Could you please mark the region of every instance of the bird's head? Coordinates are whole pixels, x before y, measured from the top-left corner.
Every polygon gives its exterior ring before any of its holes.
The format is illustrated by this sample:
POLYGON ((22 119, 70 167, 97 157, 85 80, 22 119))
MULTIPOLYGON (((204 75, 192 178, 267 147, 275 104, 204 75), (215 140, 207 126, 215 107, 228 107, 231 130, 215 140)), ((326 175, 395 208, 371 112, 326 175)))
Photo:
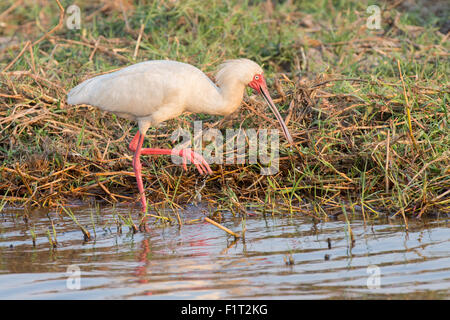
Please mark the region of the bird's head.
POLYGON ((269 107, 276 117, 280 124, 282 128, 284 134, 289 143, 292 145, 294 144, 293 140, 285 123, 274 104, 269 93, 265 79, 262 72, 260 73, 254 73, 252 80, 247 85, 261 95, 269 106, 269 107))
POLYGON ((227 65, 236 72, 233 73, 238 76, 241 81, 246 85, 247 85, 261 95, 268 105, 271 110, 274 114, 279 122, 282 128, 284 134, 289 143, 293 145, 294 143, 292 138, 287 127, 270 96, 266 82, 263 73, 263 69, 256 63, 250 60, 246 59, 229 60, 222 66, 224 66, 219 73, 219 77, 221 71, 227 69, 227 65))
POLYGON ((237 59, 235 60, 229 60, 221 65, 216 77, 220 86, 230 81, 230 79, 236 79, 245 85, 247 85, 261 95, 269 106, 269 107, 276 117, 282 128, 284 134, 289 143, 292 145, 294 144, 293 140, 286 125, 274 104, 270 96, 263 73, 263 69, 256 63, 248 59, 237 59))

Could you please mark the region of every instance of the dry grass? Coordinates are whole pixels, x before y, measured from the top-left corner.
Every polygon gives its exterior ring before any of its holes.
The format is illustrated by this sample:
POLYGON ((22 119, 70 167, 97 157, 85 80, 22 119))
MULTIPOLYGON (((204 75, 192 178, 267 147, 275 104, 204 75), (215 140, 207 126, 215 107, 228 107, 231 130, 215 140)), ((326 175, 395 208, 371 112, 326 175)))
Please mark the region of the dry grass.
MULTIPOLYGON (((388 32, 371 33, 364 29, 364 11, 358 16, 350 18, 337 10, 324 22, 322 12, 307 14, 293 4, 290 11, 284 7, 267 10, 268 1, 251 8, 268 20, 269 25, 285 24, 284 28, 293 34, 285 46, 262 48, 270 53, 258 57, 259 48, 247 50, 257 62, 268 61, 269 73, 273 79, 272 94, 285 117, 296 145, 292 150, 283 144, 281 148, 280 172, 272 176, 261 176, 256 165, 212 165, 214 174, 205 178, 198 176, 193 166, 187 174, 164 157, 144 159, 143 175, 149 199, 155 208, 166 206, 174 208, 201 199, 218 209, 223 208, 238 213, 250 211, 300 213, 323 219, 346 210, 363 213, 364 217, 386 213, 420 216, 436 212, 449 212, 450 185, 448 113, 449 89, 447 79, 449 69, 447 35, 423 27, 419 31, 432 35, 433 39, 410 40, 417 30, 403 22, 393 8, 387 8, 386 20, 390 27, 388 32), (331 23, 337 36, 327 39, 331 23), (423 67, 410 65, 413 59, 423 67)), ((85 6, 87 30, 77 32, 64 30, 56 4, 40 12, 40 18, 48 31, 42 32, 29 25, 30 18, 16 8, 0 10, 13 31, 19 18, 25 16, 22 38, 12 37, 4 31, 10 41, 1 48, 0 69, 0 158, 2 162, 0 186, 1 198, 11 204, 30 207, 59 205, 77 199, 88 201, 101 199, 108 203, 125 202, 137 207, 135 179, 131 167, 131 153, 125 148, 135 132, 134 124, 100 112, 89 106, 68 106, 65 101, 66 93, 74 84, 89 77, 149 58, 172 58, 193 63, 209 72, 223 60, 239 53, 239 48, 223 49, 213 43, 210 48, 214 54, 203 57, 194 51, 200 44, 192 44, 192 55, 185 51, 188 46, 176 35, 183 26, 197 23, 197 39, 202 31, 202 12, 191 12, 188 7, 164 1, 161 10, 174 20, 174 35, 163 40, 144 30, 143 9, 130 3, 118 8, 113 0, 85 6), (160 41, 175 43, 166 55, 154 52, 154 45, 160 41), (121 22, 125 25, 120 32, 106 28, 121 22), (108 20, 100 26, 100 21, 95 23, 100 16, 108 20)), ((171 143, 168 138, 177 127, 189 128, 194 120, 208 120, 208 128, 276 128, 276 123, 259 100, 252 96, 246 97, 241 110, 226 118, 186 115, 148 133, 152 147, 168 147, 171 143)), ((154 22, 166 23, 155 11, 154 22)), ((206 33, 203 45, 211 41, 206 33)))

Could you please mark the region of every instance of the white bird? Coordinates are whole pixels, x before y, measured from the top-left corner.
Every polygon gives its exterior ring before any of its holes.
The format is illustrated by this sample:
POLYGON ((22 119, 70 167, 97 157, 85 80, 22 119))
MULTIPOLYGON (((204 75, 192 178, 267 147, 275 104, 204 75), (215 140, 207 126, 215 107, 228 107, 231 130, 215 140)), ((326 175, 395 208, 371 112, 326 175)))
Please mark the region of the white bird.
MULTIPOLYGON (((131 120, 137 121, 139 129, 129 146, 130 150, 134 152, 133 165, 142 204, 142 211, 146 211, 146 202, 141 174, 140 154, 161 154, 170 155, 173 151, 169 149, 142 148, 144 137, 149 127, 179 116, 184 112, 203 113, 214 115, 228 115, 235 111, 241 104, 245 88, 248 85, 262 95, 279 122, 286 138, 293 145, 293 140, 281 116, 275 106, 269 94, 262 68, 253 61, 246 59, 228 60, 220 66, 216 76, 217 85, 212 82, 204 73, 194 66, 181 62, 161 60, 149 61, 135 64, 115 72, 88 79, 72 89, 68 95, 67 103, 72 105, 81 104, 88 104, 131 120)), ((208 164, 202 156, 189 149, 183 149, 175 152, 183 158, 183 166, 186 171, 187 158, 195 164, 200 174, 212 172, 208 164)))

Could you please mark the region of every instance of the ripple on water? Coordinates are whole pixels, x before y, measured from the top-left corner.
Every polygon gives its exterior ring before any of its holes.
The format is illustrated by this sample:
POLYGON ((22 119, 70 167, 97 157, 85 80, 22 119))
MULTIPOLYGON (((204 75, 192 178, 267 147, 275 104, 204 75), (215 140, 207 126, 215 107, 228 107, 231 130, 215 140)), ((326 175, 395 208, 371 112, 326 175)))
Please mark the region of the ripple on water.
MULTIPOLYGON (((410 220, 408 233, 400 220, 383 220, 365 221, 355 218, 350 222, 355 239, 353 246, 347 235, 347 223, 343 221, 313 223, 309 217, 251 217, 247 219, 245 239, 236 241, 221 230, 207 223, 186 224, 181 227, 153 225, 149 233, 132 233, 128 227, 122 225, 122 233, 117 232, 117 213, 128 216, 127 208, 118 207, 115 212, 105 209, 98 215, 88 208, 72 208, 79 222, 93 234, 93 220, 95 224, 96 239, 88 242, 83 241, 81 232, 70 218, 50 212, 35 211, 26 224, 20 216, 20 211, 5 211, 0 218, 0 298, 18 299, 23 298, 93 299, 112 298, 232 299, 249 298, 378 298, 399 296, 405 298, 448 298, 450 290, 450 236, 447 219, 418 221, 410 220), (81 290, 67 289, 68 265, 77 265, 81 271, 81 290), (368 289, 368 266, 379 267, 380 289, 368 289), (54 222, 59 247, 55 250, 50 249, 48 238, 49 218, 54 222), (36 246, 32 245, 30 227, 37 233, 36 246), (285 263, 289 260, 293 261, 292 266, 285 263)), ((235 231, 242 231, 241 219, 224 214, 223 225, 235 231)), ((182 214, 186 220, 202 218, 202 210, 191 208, 182 214)), ((137 214, 131 216, 137 220, 137 214)))

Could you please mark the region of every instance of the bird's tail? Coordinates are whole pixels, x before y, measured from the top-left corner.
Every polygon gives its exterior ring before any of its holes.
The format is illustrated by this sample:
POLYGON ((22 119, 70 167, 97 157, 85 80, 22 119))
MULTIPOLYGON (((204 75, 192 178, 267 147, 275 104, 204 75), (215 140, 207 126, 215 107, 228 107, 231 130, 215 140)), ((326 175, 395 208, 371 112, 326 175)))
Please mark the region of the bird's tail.
POLYGON ((96 78, 91 78, 81 83, 69 91, 68 95, 67 96, 67 102, 69 105, 73 105, 85 103, 89 96, 89 90, 85 90, 90 87, 88 85, 96 78))

